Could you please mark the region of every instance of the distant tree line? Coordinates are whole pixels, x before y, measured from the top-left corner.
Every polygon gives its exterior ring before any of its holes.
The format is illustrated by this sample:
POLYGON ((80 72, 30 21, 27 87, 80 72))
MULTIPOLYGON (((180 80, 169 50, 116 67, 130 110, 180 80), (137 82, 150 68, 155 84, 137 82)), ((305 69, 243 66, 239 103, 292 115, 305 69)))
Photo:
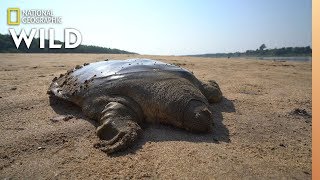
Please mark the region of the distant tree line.
POLYGON ((64 48, 64 43, 60 41, 55 41, 55 44, 62 44, 62 47, 59 49, 50 49, 48 48, 49 40, 45 39, 45 48, 41 49, 39 45, 41 43, 40 42, 39 38, 34 38, 28 50, 24 41, 22 41, 18 49, 17 49, 13 40, 11 36, 9 35, 4 35, 0 34, 0 53, 94 53, 115 54, 137 54, 135 53, 117 49, 114 49, 96 46, 80 45, 76 48, 72 49, 68 49, 64 48))
POLYGON ((254 50, 248 50, 244 52, 226 53, 203 54, 196 55, 192 55, 190 56, 205 57, 275 57, 273 56, 281 57, 300 56, 311 56, 312 52, 312 50, 310 46, 302 47, 284 47, 280 48, 268 49, 267 48, 265 44, 262 44, 258 49, 254 50))

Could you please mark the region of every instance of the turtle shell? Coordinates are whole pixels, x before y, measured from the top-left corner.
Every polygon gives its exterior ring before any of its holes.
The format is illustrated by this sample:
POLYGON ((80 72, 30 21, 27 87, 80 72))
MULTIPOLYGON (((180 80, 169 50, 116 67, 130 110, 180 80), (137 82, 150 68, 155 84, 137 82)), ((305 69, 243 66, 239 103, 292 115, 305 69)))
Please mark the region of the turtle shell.
POLYGON ((97 79, 104 81, 112 81, 124 79, 136 73, 143 73, 161 71, 172 72, 180 74, 189 76, 193 76, 191 72, 178 66, 157 61, 149 59, 130 59, 126 60, 114 60, 102 61, 88 64, 87 62, 82 66, 77 66, 73 69, 68 71, 66 74, 60 75, 60 77, 54 79, 49 89, 50 93, 60 98, 67 99, 86 89, 90 83, 97 79))
POLYGON ((189 73, 189 71, 180 67, 170 64, 165 63, 158 61, 147 59, 130 59, 126 60, 114 60, 104 61, 92 63, 81 68, 77 69, 70 74, 71 75, 77 78, 80 83, 83 83, 93 77, 96 78, 102 78, 106 77, 109 79, 117 79, 122 77, 125 75, 129 75, 132 73, 151 71, 184 71, 189 73))

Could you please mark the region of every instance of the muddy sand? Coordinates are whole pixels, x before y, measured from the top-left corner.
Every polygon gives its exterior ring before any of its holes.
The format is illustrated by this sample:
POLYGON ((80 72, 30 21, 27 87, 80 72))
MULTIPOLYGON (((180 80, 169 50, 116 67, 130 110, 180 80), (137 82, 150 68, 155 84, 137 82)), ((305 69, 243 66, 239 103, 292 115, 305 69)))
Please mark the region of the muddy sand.
POLYGON ((25 179, 97 179, 120 178, 185 179, 278 179, 282 178, 311 179, 311 66, 311 62, 284 62, 260 60, 226 59, 162 56, 73 54, 0 54, 0 178, 25 179), (95 134, 95 122, 83 116, 80 109, 70 103, 50 100, 46 92, 51 80, 55 77, 78 64, 109 59, 126 59, 144 57, 179 65, 192 71, 200 80, 217 80, 224 94, 223 102, 216 104, 212 104, 215 125, 213 133, 203 135, 193 134, 186 131, 163 125, 145 125, 143 135, 137 144, 125 151, 110 156, 92 147, 98 140, 95 134), (51 119, 60 115, 74 115, 72 119, 51 119))

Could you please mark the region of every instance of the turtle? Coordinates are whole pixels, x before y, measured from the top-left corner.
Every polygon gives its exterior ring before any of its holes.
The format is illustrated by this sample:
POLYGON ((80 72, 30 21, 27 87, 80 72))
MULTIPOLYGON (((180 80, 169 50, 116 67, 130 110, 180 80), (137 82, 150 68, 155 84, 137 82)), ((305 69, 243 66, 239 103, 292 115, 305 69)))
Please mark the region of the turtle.
POLYGON ((213 124, 213 116, 210 108, 210 104, 219 102, 222 98, 222 93, 218 84, 214 81, 203 82, 198 79, 188 70, 176 65, 150 59, 129 59, 125 60, 108 60, 80 65, 53 79, 49 87, 48 92, 50 96, 69 101, 80 107, 85 116, 96 121, 98 125, 96 133, 100 141, 93 146, 109 154, 124 150, 134 144, 142 133, 141 123, 159 123, 173 126, 187 130, 196 133, 205 133, 212 132, 213 124))

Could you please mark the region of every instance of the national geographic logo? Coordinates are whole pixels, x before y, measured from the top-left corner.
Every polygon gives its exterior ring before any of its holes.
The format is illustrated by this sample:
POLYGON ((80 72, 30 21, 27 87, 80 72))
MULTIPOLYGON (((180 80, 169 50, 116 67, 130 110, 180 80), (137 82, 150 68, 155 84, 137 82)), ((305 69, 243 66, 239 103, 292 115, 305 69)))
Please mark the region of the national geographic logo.
MULTIPOLYGON (((19 35, 14 28, 8 28, 9 31, 15 44, 17 49, 19 48, 22 41, 24 41, 28 49, 36 35, 37 34, 39 38, 39 48, 44 49, 46 45, 46 39, 45 38, 47 33, 48 37, 48 45, 49 49, 53 49, 66 48, 64 49, 74 48, 78 47, 82 41, 82 37, 81 33, 77 29, 71 28, 64 28, 64 48, 62 45, 55 42, 55 28, 49 28, 46 32, 46 28, 31 28, 29 34, 22 28, 19 35)), ((59 16, 55 16, 52 10, 35 9, 27 10, 21 10, 17 8, 7 8, 7 24, 11 26, 12 25, 20 25, 20 23, 25 24, 61 24, 63 19, 59 16)))
POLYGON ((18 8, 8 8, 7 11, 7 24, 10 25, 20 25, 20 23, 27 24, 61 24, 62 22, 62 18, 59 16, 54 16, 53 11, 51 10, 36 9, 26 10, 21 10, 18 8))

